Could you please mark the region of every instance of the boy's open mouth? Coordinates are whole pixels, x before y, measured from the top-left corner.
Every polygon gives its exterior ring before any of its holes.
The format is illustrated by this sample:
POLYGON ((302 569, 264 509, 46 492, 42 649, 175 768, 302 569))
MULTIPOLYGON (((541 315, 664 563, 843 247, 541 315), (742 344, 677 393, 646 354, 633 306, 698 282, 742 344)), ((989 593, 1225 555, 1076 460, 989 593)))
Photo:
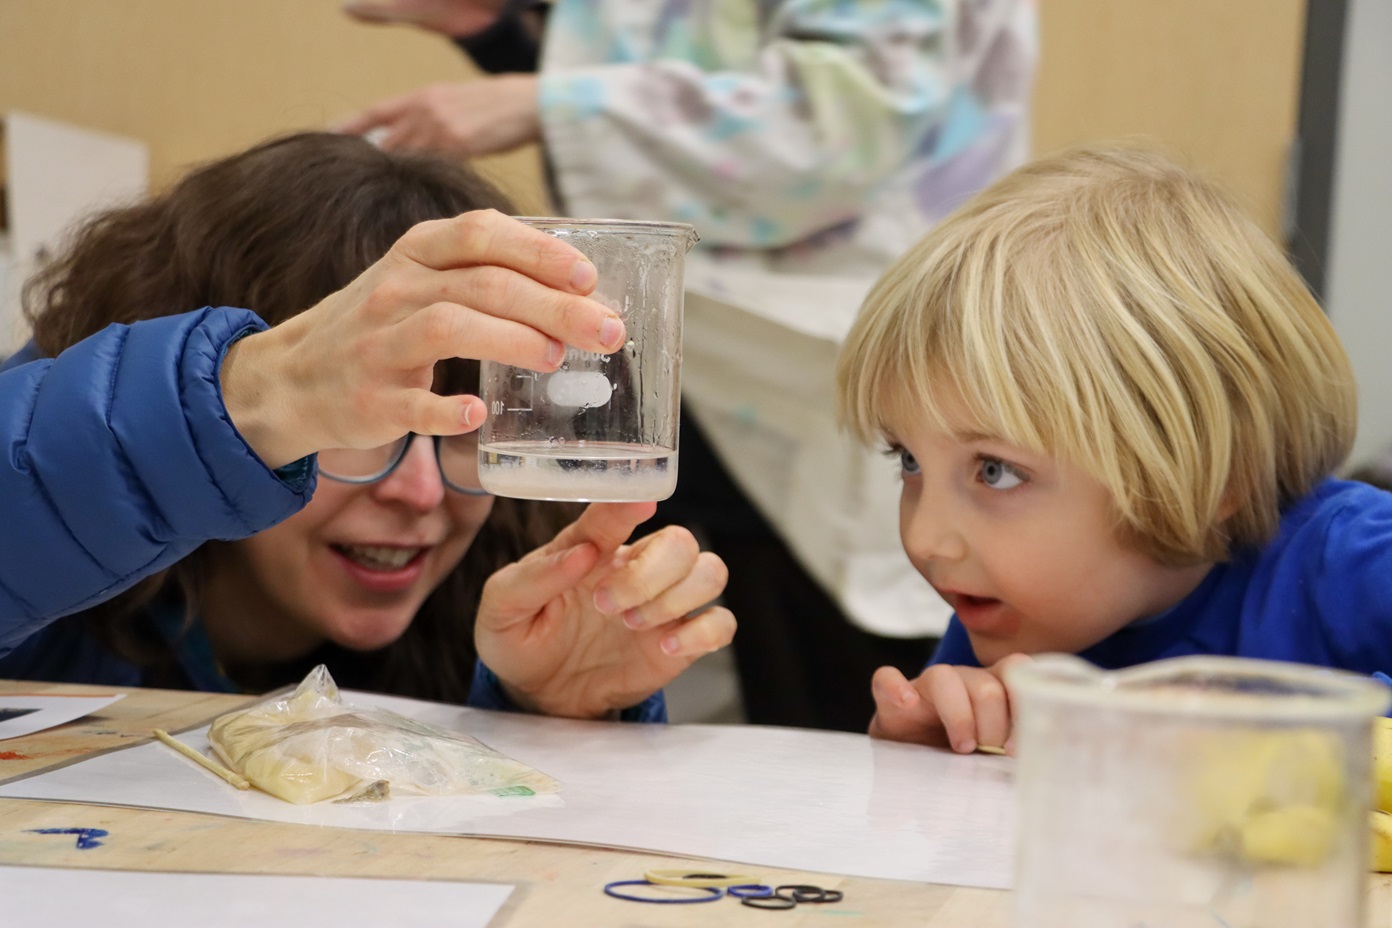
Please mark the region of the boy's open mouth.
POLYGON ((1000 599, 961 593, 955 593, 951 601, 957 618, 968 631, 974 634, 994 638, 1016 634, 1018 630, 1018 620, 1000 599))

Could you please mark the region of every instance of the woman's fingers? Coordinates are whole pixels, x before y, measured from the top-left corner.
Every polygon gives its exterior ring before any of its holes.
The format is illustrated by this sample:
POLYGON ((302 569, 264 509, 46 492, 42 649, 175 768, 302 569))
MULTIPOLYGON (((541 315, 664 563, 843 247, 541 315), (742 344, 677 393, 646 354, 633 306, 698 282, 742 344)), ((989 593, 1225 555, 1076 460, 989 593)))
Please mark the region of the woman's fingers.
POLYGON ((583 542, 556 550, 540 549, 523 558, 496 571, 486 583, 478 615, 479 626, 499 631, 518 623, 530 620, 550 602, 576 586, 596 564, 600 555, 595 546, 583 542))
POLYGON ((581 295, 590 293, 597 282, 597 271, 587 257, 564 241, 493 210, 475 210, 452 218, 419 223, 402 236, 391 250, 421 265, 436 270, 489 265, 511 269, 547 286, 581 295))
POLYGON ((405 307, 391 322, 402 327, 403 341, 412 348, 411 361, 419 365, 450 357, 490 359, 546 371, 554 370, 563 358, 564 345, 572 345, 583 350, 610 353, 622 346, 626 333, 622 322, 612 310, 593 300, 548 288, 514 271, 498 268, 480 268, 423 274, 414 294, 387 293, 380 298, 405 307))
POLYGON ((622 321, 614 310, 586 296, 544 283, 515 268, 485 266, 441 272, 441 278, 455 302, 489 314, 512 320, 548 333, 571 345, 587 350, 611 352, 622 346, 624 334, 622 321))
POLYGON ((451 435, 462 434, 478 428, 486 417, 486 412, 483 402, 476 396, 464 394, 445 396, 421 389, 409 391, 405 401, 406 421, 401 430, 426 435, 451 435))
POLYGON ((668 627, 663 629, 658 641, 658 648, 669 657, 680 657, 691 661, 729 645, 736 631, 737 623, 733 613, 724 607, 711 606, 686 619, 671 623, 668 627))
POLYGON ((724 590, 729 574, 725 562, 712 552, 697 552, 697 557, 683 568, 682 563, 675 560, 657 563, 654 571, 644 571, 647 576, 635 576, 629 566, 603 580, 595 592, 596 607, 606 614, 621 616, 625 625, 634 630, 662 625, 685 616, 717 599, 724 590))
POLYGON ((622 321, 614 311, 592 299, 554 289, 511 269, 492 266, 433 271, 417 268, 404 273, 380 275, 376 289, 366 297, 369 324, 400 326, 400 341, 411 349, 402 357, 411 364, 425 364, 449 357, 489 359, 545 371, 554 370, 562 361, 565 344, 584 350, 609 354, 621 347, 627 334, 622 321))
POLYGON ((503 0, 412 0, 392 0, 388 2, 369 2, 365 0, 351 0, 343 5, 343 11, 351 17, 365 23, 382 24, 399 23, 412 25, 453 38, 472 36, 496 22, 504 5, 503 0))
POLYGON ((599 551, 601 557, 610 557, 628 538, 636 527, 655 513, 657 504, 650 502, 632 503, 591 503, 576 520, 561 530, 554 539, 539 550, 546 552, 559 551, 580 543, 589 543, 599 551))
POLYGON ((384 337, 390 340, 393 356, 390 363, 402 370, 420 370, 432 368, 437 361, 455 357, 486 359, 539 371, 555 371, 564 358, 565 345, 535 328, 500 316, 451 303, 437 303, 416 312, 385 332, 384 337))
MULTIPOLYGON (((496 357, 496 348, 486 351, 468 340, 470 311, 511 321, 583 350, 611 353, 621 347, 627 334, 617 312, 587 297, 597 283, 596 267, 580 252, 564 242, 490 209, 418 224, 404 234, 380 264, 371 299, 388 312, 417 313, 428 308, 436 317, 428 325, 449 338, 432 344, 437 357, 496 357)), ((528 357, 542 362, 537 369, 554 369, 555 363, 546 364, 547 352, 531 351, 528 357)))
POLYGON ((722 592, 729 575, 722 560, 712 554, 703 555, 691 531, 679 526, 669 526, 642 539, 622 553, 615 561, 615 569, 601 580, 596 588, 594 598, 596 609, 607 615, 624 614, 626 623, 633 627, 669 620, 709 602, 722 592))
POLYGON ((331 126, 332 131, 352 135, 361 135, 381 125, 392 123, 399 119, 407 97, 403 95, 381 101, 331 126))
POLYGON ((420 148, 421 129, 409 115, 401 115, 389 121, 382 122, 379 127, 382 131, 376 143, 382 150, 391 152, 420 148))

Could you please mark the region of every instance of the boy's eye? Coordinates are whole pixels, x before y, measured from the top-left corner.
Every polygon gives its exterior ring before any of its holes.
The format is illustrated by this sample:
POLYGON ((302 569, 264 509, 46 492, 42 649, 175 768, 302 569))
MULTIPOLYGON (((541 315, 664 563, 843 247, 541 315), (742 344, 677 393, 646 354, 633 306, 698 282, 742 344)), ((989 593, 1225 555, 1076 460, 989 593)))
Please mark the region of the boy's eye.
POLYGON ((979 460, 979 467, 978 472, 982 483, 995 490, 1008 490, 1023 484, 1025 479, 1013 466, 997 458, 983 457, 979 460))
POLYGON ((915 457, 908 451, 904 449, 899 449, 899 455, 901 470, 906 475, 915 475, 919 473, 920 469, 915 457))

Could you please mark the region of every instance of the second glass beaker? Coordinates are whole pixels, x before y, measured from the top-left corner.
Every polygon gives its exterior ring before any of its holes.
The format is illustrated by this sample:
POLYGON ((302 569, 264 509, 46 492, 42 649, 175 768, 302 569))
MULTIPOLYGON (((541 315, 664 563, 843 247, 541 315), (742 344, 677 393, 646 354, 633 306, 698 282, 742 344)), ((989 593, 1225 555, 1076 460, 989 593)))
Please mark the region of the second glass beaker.
POLYGON ((1016 928, 1359 928, 1363 925, 1371 783, 1371 720, 1388 708, 1389 690, 1368 677, 1317 667, 1229 657, 1185 656, 1106 673, 1071 655, 1045 655, 1006 672, 1016 724, 1020 816, 1015 894, 1016 928))

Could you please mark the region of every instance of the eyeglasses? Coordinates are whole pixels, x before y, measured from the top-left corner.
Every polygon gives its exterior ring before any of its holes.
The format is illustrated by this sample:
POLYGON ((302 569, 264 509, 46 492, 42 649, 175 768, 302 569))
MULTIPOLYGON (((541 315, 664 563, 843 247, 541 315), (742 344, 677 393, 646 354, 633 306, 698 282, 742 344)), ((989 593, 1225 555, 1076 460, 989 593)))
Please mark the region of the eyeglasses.
MULTIPOLYGON (((334 481, 352 484, 370 484, 384 479, 399 466, 417 433, 409 433, 395 442, 370 449, 329 449, 318 453, 318 468, 321 475, 334 481)), ((481 487, 478 474, 478 442, 476 433, 452 436, 423 436, 433 441, 437 464, 444 485, 454 491, 473 496, 491 495, 481 487)))

